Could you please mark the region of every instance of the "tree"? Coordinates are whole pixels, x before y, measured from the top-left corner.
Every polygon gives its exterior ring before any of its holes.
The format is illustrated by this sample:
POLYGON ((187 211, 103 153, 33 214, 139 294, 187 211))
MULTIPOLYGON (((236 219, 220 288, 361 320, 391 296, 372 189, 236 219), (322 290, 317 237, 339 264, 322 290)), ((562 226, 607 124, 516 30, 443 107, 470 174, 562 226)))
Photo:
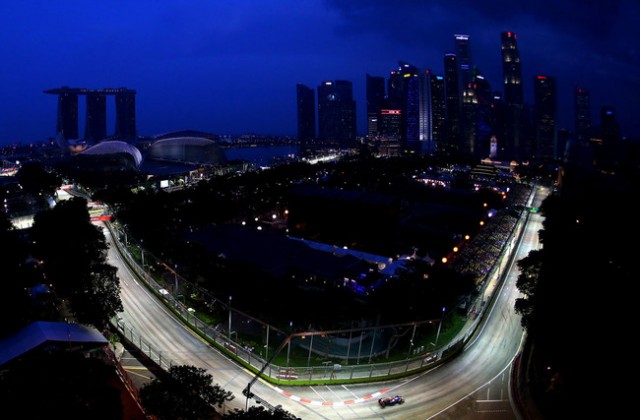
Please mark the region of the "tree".
POLYGON ((517 298, 515 304, 515 312, 521 315, 521 325, 526 328, 531 326, 534 314, 536 291, 541 276, 543 261, 543 250, 533 250, 525 257, 517 262, 520 273, 516 283, 517 288, 526 296, 521 298, 517 298))
POLYGON ((0 253, 0 267, 2 267, 2 275, 0 279, 0 285, 2 289, 3 301, 0 307, 0 335, 11 332, 27 324, 29 320, 25 319, 29 302, 26 290, 27 284, 23 281, 29 277, 25 275, 25 261, 28 256, 28 249, 26 243, 19 237, 17 232, 13 227, 10 220, 5 212, 0 211, 0 241, 3 249, 0 253))
POLYGON ((96 264, 92 266, 94 272, 91 277, 89 285, 71 296, 73 314, 78 322, 98 326, 104 326, 108 320, 123 310, 122 302, 118 297, 120 293, 119 281, 116 268, 107 264, 96 264))
POLYGON ((278 406, 274 410, 270 411, 261 406, 251 406, 247 411, 236 409, 232 410, 231 412, 223 416, 223 420, 292 420, 297 418, 287 411, 278 406))
POLYGON ((75 197, 59 203, 52 209, 36 214, 31 234, 34 245, 34 256, 43 262, 42 266, 48 283, 52 284, 57 296, 68 304, 67 310, 76 317, 77 321, 93 325, 99 329, 105 326, 116 313, 122 311, 119 280, 115 268, 106 263, 107 245, 104 236, 100 229, 91 223, 85 199, 75 197))
POLYGON ((220 407, 227 401, 232 401, 234 397, 231 392, 226 391, 217 384, 212 384, 212 377, 205 369, 187 365, 171 366, 166 375, 160 378, 156 378, 141 388, 140 396, 146 410, 160 419, 182 419, 186 420, 199 419, 210 419, 214 412, 214 406, 220 407))
POLYGON ((16 177, 24 191, 35 196, 40 196, 44 194, 50 197, 54 193, 56 188, 61 185, 61 179, 57 174, 46 171, 41 163, 35 161, 31 161, 23 164, 17 172, 16 177))

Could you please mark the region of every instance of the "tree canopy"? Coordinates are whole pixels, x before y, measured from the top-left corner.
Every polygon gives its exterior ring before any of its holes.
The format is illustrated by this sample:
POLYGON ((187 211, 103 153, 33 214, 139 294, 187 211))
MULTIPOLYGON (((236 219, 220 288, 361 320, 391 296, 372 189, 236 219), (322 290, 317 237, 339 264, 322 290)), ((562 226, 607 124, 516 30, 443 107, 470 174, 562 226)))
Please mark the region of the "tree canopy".
POLYGON ((246 410, 241 410, 235 409, 223 416, 223 420, 291 420, 297 418, 279 406, 270 411, 262 406, 252 406, 246 410))
POLYGON ((41 163, 36 161, 30 161, 22 164, 16 175, 18 181, 25 192, 37 196, 43 195, 52 196, 56 189, 61 183, 61 177, 54 172, 47 171, 41 163))
POLYGON ((227 401, 231 401, 234 397, 230 391, 226 391, 217 384, 213 384, 212 375, 208 374, 205 369, 187 365, 171 366, 166 375, 156 378, 141 388, 140 395, 145 409, 159 419, 173 420, 177 419, 190 420, 210 419, 214 411, 214 406, 220 407, 227 401))
POLYGON ((517 263, 521 271, 516 285, 525 296, 516 301, 515 310, 522 315, 522 325, 526 328, 532 354, 530 375, 533 394, 544 414, 556 418, 575 417, 577 407, 584 407, 584 397, 594 388, 614 383, 605 372, 617 372, 617 366, 599 369, 591 364, 601 360, 597 354, 610 336, 614 351, 624 347, 624 342, 615 347, 617 339, 615 323, 631 318, 632 294, 625 292, 638 279, 637 248, 632 242, 640 233, 640 223, 630 210, 640 190, 639 178, 636 171, 634 176, 626 178, 611 174, 581 174, 565 181, 559 193, 547 197, 540 208, 544 221, 539 236, 543 246, 517 263), (593 338, 603 335, 605 342, 593 338))
POLYGON ((85 199, 75 197, 59 203, 52 209, 36 214, 31 233, 33 244, 33 255, 41 261, 44 275, 58 297, 67 303, 67 309, 78 322, 94 325, 99 328, 104 327, 110 319, 123 309, 120 297, 120 287, 115 267, 109 265, 106 261, 107 244, 103 234, 99 228, 91 223, 85 199))

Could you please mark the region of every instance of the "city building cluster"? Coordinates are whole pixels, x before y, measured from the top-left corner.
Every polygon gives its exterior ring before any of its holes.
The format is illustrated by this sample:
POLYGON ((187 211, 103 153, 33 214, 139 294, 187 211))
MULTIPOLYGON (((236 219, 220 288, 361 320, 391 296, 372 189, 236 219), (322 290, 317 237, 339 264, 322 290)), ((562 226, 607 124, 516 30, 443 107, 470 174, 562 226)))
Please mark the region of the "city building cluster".
MULTIPOLYGON (((380 154, 395 155, 406 152, 435 153, 444 155, 505 161, 550 163, 563 160, 569 155, 584 155, 584 148, 591 153, 588 160, 606 164, 615 160, 615 149, 622 140, 614 106, 601 107, 600 125, 596 130, 592 120, 589 91, 581 86, 574 89, 575 126, 570 129, 558 127, 556 78, 550 75, 536 75, 533 80, 534 104, 526 104, 524 98, 522 70, 516 32, 502 32, 501 39, 503 80, 501 92, 495 89, 472 60, 470 36, 462 34, 454 35, 455 52, 444 54, 444 74, 439 74, 431 69, 422 69, 402 61, 386 77, 366 74, 366 112, 367 116, 366 141, 376 146, 380 154)), ((298 139, 304 145, 316 144, 349 147, 356 143, 356 104, 353 98, 352 82, 344 80, 322 81, 316 89, 297 83, 297 109, 298 139)))

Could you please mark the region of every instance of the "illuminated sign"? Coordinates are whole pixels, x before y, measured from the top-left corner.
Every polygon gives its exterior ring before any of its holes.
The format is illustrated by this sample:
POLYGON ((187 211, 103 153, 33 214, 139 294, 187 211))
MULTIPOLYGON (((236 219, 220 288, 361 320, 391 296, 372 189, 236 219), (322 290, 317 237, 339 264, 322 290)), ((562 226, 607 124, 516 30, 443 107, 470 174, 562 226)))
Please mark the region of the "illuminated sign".
POLYGON ((380 111, 382 115, 399 115, 401 114, 401 110, 383 109, 380 111))

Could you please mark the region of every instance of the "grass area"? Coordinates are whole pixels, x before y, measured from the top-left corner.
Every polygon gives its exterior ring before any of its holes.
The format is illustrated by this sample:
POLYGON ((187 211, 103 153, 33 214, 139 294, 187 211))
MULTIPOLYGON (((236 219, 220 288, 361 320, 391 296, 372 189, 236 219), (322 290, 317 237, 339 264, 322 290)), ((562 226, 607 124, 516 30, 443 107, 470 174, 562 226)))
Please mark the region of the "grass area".
MULTIPOLYGON (((461 331, 467 319, 455 311, 446 316, 439 335, 437 329, 437 324, 426 328, 421 327, 415 336, 412 347, 406 338, 390 349, 388 357, 384 355, 371 357, 371 363, 382 363, 400 361, 436 350, 436 336, 438 348, 447 344, 461 331)), ((358 362, 353 357, 348 360, 322 356, 295 345, 286 346, 274 357, 273 364, 278 366, 303 367, 319 367, 324 363, 329 364, 354 365, 358 362)), ((180 296, 180 302, 187 306, 195 309, 194 315, 201 321, 210 326, 226 323, 227 313, 219 307, 209 308, 205 301, 197 296, 186 293, 180 296)), ((270 340, 268 352, 265 353, 264 342, 260 337, 239 334, 232 337, 234 341, 244 346, 253 347, 255 355, 265 358, 265 356, 272 357, 281 341, 276 342, 275 337, 270 340)), ((138 247, 133 246, 127 249, 136 261, 141 264, 142 255, 138 247)), ((154 279, 160 286, 169 287, 164 278, 153 273, 148 273, 154 275, 154 279)), ((369 352, 363 350, 360 359, 360 363, 369 363, 369 352)))

